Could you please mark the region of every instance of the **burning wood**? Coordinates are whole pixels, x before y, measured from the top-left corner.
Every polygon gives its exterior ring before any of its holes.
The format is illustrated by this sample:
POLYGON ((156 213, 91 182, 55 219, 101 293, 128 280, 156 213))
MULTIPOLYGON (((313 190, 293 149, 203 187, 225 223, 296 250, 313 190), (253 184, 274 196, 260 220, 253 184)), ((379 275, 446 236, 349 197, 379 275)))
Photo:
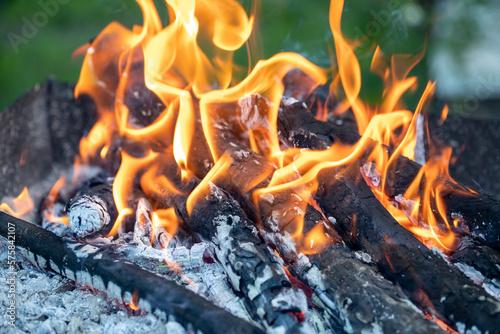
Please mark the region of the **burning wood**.
POLYGON ((92 182, 86 189, 82 189, 79 194, 71 199, 66 205, 66 210, 70 227, 73 232, 79 238, 97 233, 108 234, 112 227, 118 215, 113 199, 112 188, 112 184, 108 183, 92 182))
MULTIPOLYGON (((29 187, 49 176, 52 165, 73 159, 79 145, 71 181, 64 176, 35 195, 32 204, 41 202, 39 193, 48 193, 38 211, 44 226, 66 238, 0 212, 0 232, 5 238, 7 223, 15 226, 18 247, 28 250, 28 258, 38 266, 103 291, 136 309, 175 316, 184 326, 192 325, 203 332, 358 332, 415 332, 466 331, 495 332, 500 326, 499 276, 500 204, 486 195, 474 192, 451 178, 441 156, 429 155, 424 167, 414 161, 423 161, 423 113, 435 86, 428 84, 415 113, 400 108, 398 101, 415 80, 406 76, 422 55, 402 57, 409 68, 401 72, 396 55, 386 67, 381 49, 376 49, 372 69, 383 76, 386 85, 382 104, 371 108, 360 100, 361 76, 353 48, 339 30, 343 1, 331 2, 330 25, 334 36, 339 73, 329 73, 296 54, 283 53, 261 62, 242 81, 233 76, 232 54, 249 39, 253 20, 236 1, 196 2, 167 1, 171 24, 164 29, 152 2, 138 1, 144 13, 144 26, 129 30, 113 22, 89 46, 75 93, 79 101, 53 91, 60 85, 50 81, 41 92, 34 91, 0 117, 8 123, 18 110, 36 120, 36 128, 5 133, 16 149, 0 147, 0 156, 16 162, 14 169, 0 172, 3 181, 24 179, 29 187), (60 100, 92 116, 97 107, 98 120, 84 138, 85 121, 76 130, 70 116, 61 127, 57 106, 60 100), (96 181, 96 175, 82 173, 83 166, 98 166, 112 177, 96 181), (210 50, 210 58, 198 44, 200 39, 210 50), (325 85, 329 74, 336 78, 335 84, 325 85), (96 106, 84 100, 82 96, 90 96, 96 106), (67 135, 69 146, 60 144, 67 135), (65 217, 60 205, 67 203, 65 217), (34 146, 39 138, 50 138, 34 146)), ((26 212, 27 189, 20 198, 0 208, 17 217, 26 212)), ((6 183, 9 196, 19 191, 19 184, 6 183)))
POLYGON ((8 233, 8 224, 15 226, 17 246, 26 250, 33 263, 44 270, 49 269, 85 285, 93 286, 126 303, 130 303, 133 294, 137 293, 139 297, 137 304, 140 308, 151 312, 157 311, 173 315, 184 324, 190 323, 204 332, 235 332, 244 328, 251 333, 262 333, 262 330, 246 322, 215 306, 204 299, 172 282, 139 267, 120 260, 115 254, 106 252, 90 245, 66 242, 52 233, 39 228, 33 225, 0 212, 0 234, 6 238, 8 233), (186 304, 186 300, 192 301, 186 304))

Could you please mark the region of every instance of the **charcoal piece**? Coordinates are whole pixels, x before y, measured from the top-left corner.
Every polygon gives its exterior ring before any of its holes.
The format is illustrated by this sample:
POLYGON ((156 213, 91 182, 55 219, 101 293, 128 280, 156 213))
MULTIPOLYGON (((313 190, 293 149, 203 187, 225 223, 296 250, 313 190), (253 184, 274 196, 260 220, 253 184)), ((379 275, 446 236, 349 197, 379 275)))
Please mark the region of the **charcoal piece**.
POLYGON ((9 235, 13 230, 16 246, 27 251, 30 258, 34 260, 34 264, 46 270, 50 270, 76 281, 83 285, 91 286, 98 290, 105 291, 111 296, 129 304, 134 292, 138 297, 137 306, 143 310, 168 315, 173 315, 177 321, 186 326, 190 324, 204 333, 265 333, 262 329, 239 318, 210 303, 205 299, 165 278, 127 262, 114 253, 105 251, 99 252, 97 248, 89 244, 77 243, 68 243, 54 234, 29 223, 11 216, 0 211, 0 235, 7 240, 9 235))
MULTIPOLYGON (((416 308, 400 288, 377 273, 372 266, 364 263, 356 257, 354 253, 341 244, 337 244, 318 255, 310 257, 312 264, 317 266, 323 278, 323 291, 337 306, 343 322, 343 329, 347 332, 355 332, 355 333, 380 331, 384 333, 442 333, 441 329, 431 321, 425 318, 421 311, 416 308)), ((308 281, 308 273, 306 269, 298 275, 308 281)))
POLYGON ((400 285, 413 301, 431 315, 439 318, 450 326, 454 326, 459 323, 464 324, 466 329, 477 328, 483 332, 495 332, 500 325, 500 303, 462 274, 458 269, 451 266, 440 255, 428 249, 392 217, 375 197, 368 186, 363 182, 359 182, 359 165, 355 163, 352 167, 320 172, 320 186, 315 197, 325 215, 336 217, 336 229, 350 248, 368 253, 384 276, 400 285))
POLYGON ((224 265, 234 289, 242 292, 248 297, 245 301, 254 318, 264 322, 267 327, 277 328, 282 327, 287 332, 296 332, 304 329, 304 325, 293 315, 299 313, 305 314, 307 307, 305 296, 300 292, 293 290, 284 270, 282 261, 261 239, 253 223, 248 219, 238 203, 219 188, 212 185, 210 194, 206 196, 205 201, 199 201, 194 207, 191 217, 192 228, 204 238, 213 242, 216 247, 215 252, 219 261, 224 265), (279 303, 288 292, 296 297, 288 303, 279 303))
POLYGON ((105 235, 109 233, 118 215, 113 196, 112 183, 91 183, 87 188, 82 190, 79 195, 67 202, 66 209, 70 228, 77 237, 81 238, 86 236, 105 235))

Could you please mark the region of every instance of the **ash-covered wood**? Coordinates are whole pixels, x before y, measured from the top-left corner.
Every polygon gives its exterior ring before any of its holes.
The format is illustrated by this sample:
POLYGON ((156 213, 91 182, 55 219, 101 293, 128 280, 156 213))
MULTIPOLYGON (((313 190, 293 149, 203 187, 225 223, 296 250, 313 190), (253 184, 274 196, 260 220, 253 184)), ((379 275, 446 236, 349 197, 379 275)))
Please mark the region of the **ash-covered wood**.
MULTIPOLYGON (((338 310, 339 318, 342 322, 344 331, 358 333, 365 332, 402 333, 439 333, 443 332, 436 324, 425 318, 421 311, 417 309, 399 287, 378 274, 371 265, 363 263, 360 259, 370 262, 369 254, 354 253, 341 244, 336 244, 317 256, 310 256, 311 265, 302 266, 300 260, 295 267, 302 267, 297 274, 307 282, 312 287, 317 279, 317 272, 312 270, 313 265, 317 266, 322 276, 322 287, 318 286, 328 298, 334 302, 338 310)), ((329 307, 327 303, 323 302, 325 308, 329 307)))
POLYGON ((268 327, 281 328, 288 333, 298 332, 305 329, 300 319, 307 311, 307 301, 303 292, 292 288, 289 280, 283 268, 283 262, 264 242, 258 235, 258 231, 253 223, 249 221, 237 202, 216 186, 212 186, 210 195, 206 196, 206 201, 201 201, 195 206, 191 215, 191 222, 193 229, 215 244, 217 257, 224 266, 234 289, 243 292, 247 297, 248 307, 254 318, 259 319, 265 323, 268 327))
POLYGON ((152 213, 153 211, 152 206, 148 199, 144 197, 140 197, 137 204, 136 213, 136 222, 134 226, 134 236, 133 238, 135 242, 141 243, 146 245, 150 245, 152 240, 153 234, 153 230, 152 213))
POLYGON ((138 307, 149 312, 157 312, 175 316, 176 320, 185 325, 190 324, 204 333, 264 333, 264 331, 256 326, 234 316, 190 291, 162 277, 123 260, 113 253, 99 250, 89 244, 75 243, 68 243, 54 234, 22 220, 13 217, 0 211, 0 235, 6 239, 11 226, 15 231, 15 245, 19 248, 25 249, 35 265, 46 270, 50 270, 76 281, 83 285, 89 285, 98 290, 105 291, 113 297, 128 303, 135 292, 138 297, 138 307))
POLYGON ((96 112, 94 103, 88 98, 82 97, 78 99, 74 98, 74 85, 58 82, 49 78, 45 83, 36 87, 22 96, 0 114, 0 137, 2 141, 0 148, 0 159, 3 163, 0 173, 1 184, 0 191, 0 198, 19 194, 25 185, 31 185, 46 179, 55 166, 68 167, 73 164, 75 154, 78 150, 80 140, 96 121, 96 112))
POLYGON ((308 206, 304 218, 304 234, 319 224, 323 224, 325 236, 329 237, 327 249, 316 255, 307 256, 299 252, 287 231, 286 220, 284 226, 280 225, 276 218, 288 215, 282 210, 287 207, 292 212, 296 204, 300 207, 300 203, 290 202, 291 197, 300 202, 297 196, 290 195, 285 197, 285 203, 281 203, 282 198, 276 195, 272 200, 262 201, 259 209, 265 238, 280 254, 286 262, 289 269, 295 277, 314 290, 315 303, 322 309, 326 311, 326 318, 334 330, 342 330, 348 332, 371 332, 381 330, 388 333, 399 333, 407 331, 418 333, 440 332, 439 328, 429 320, 425 319, 421 311, 417 309, 399 287, 383 277, 372 268, 373 262, 368 254, 355 253, 344 246, 332 225, 336 221, 332 216, 328 216, 328 222, 314 207, 308 206), (364 264, 361 259, 372 265, 364 264))
POLYGON ((88 186, 82 189, 77 196, 74 197, 66 203, 66 209, 69 225, 73 233, 80 238, 96 234, 105 235, 110 231, 118 215, 113 197, 112 182, 104 180, 95 180, 94 182, 90 182, 88 186))
POLYGON ((459 243, 458 247, 450 257, 449 261, 459 268, 463 272, 476 283, 483 286, 486 291, 500 300, 500 254, 495 250, 483 245, 472 239, 468 238, 463 238, 459 243))
POLYGON ((447 264, 441 255, 428 249, 390 215, 375 197, 368 186, 359 179, 359 165, 355 165, 341 172, 331 170, 320 173, 321 184, 316 195, 316 199, 325 215, 336 217, 335 227, 350 248, 362 250, 370 255, 377 266, 386 277, 398 283, 414 302, 432 315, 439 318, 452 327, 463 323, 467 330, 475 327, 484 332, 494 332, 500 325, 500 303, 466 277, 457 269, 447 264))
MULTIPOLYGON (((448 193, 442 194, 442 198, 446 209, 448 221, 453 221, 457 216, 461 217, 459 224, 454 232, 470 236, 482 243, 500 250, 500 203, 486 194, 472 192, 466 187, 459 183, 440 181, 445 183, 445 188, 449 189, 448 193)), ((347 127, 337 126, 332 123, 317 121, 301 102, 290 103, 286 98, 282 104, 278 118, 278 128, 280 135, 280 139, 291 146, 312 149, 323 149, 336 142, 351 144, 359 139, 359 135, 347 127), (330 133, 330 136, 325 136, 324 133, 330 133), (319 132, 319 136, 315 136, 315 132, 319 132), (304 121, 297 121, 296 118, 304 121)), ((392 200, 399 195, 403 195, 423 167, 417 163, 401 155, 389 169, 384 190, 386 195, 392 200)), ((380 143, 371 142, 374 147, 380 143)), ((426 182, 424 177, 422 183, 426 182)))

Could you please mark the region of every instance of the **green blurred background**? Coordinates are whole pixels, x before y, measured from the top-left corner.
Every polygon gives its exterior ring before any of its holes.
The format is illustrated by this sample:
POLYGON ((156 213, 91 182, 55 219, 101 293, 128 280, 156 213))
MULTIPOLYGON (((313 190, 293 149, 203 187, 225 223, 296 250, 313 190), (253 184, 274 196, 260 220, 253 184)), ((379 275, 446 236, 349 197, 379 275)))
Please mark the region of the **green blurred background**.
MULTIPOLYGON (((346 0, 341 28, 346 36, 359 41, 366 41, 357 52, 363 72, 362 98, 376 104, 383 91, 381 79, 368 71, 375 44, 380 44, 385 53, 417 53, 427 40, 427 54, 423 60, 411 73, 419 78, 420 89, 404 97, 410 109, 414 107, 428 79, 438 80, 438 92, 434 109, 438 109, 444 102, 449 102, 454 112, 477 117, 495 117, 498 113, 490 113, 500 93, 500 84, 495 84, 499 72, 499 52, 494 36, 499 36, 499 23, 493 18, 500 10, 495 0, 346 0), (481 59, 471 61, 467 50, 483 43, 487 47, 474 54, 481 59), (487 93, 477 94, 484 83, 491 83, 487 93), (476 62, 480 62, 481 74, 472 68, 476 62)), ((134 24, 142 24, 142 17, 138 5, 132 0, 2 0, 0 6, 0 111, 25 92, 51 75, 62 81, 77 82, 83 57, 71 61, 71 52, 94 37, 111 21, 118 21, 130 28, 134 24)), ((275 0, 259 2, 259 11, 257 49, 253 56, 267 58, 279 51, 292 51, 300 53, 318 65, 329 67, 332 60, 333 41, 329 26, 328 16, 329 0, 275 0)), ((247 64, 246 50, 237 53, 236 61, 243 65, 247 64)), ((155 1, 162 16, 166 16, 164 1, 155 1)), ((242 0, 242 4, 249 12, 254 2, 249 0, 242 0)))

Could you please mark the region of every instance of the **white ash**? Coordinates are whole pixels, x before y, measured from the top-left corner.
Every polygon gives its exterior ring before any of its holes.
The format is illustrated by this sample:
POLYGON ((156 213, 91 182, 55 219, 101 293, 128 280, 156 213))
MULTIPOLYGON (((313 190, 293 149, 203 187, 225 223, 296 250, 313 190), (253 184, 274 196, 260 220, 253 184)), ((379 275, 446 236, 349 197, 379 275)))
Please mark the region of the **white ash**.
POLYGON ((102 230, 103 228, 111 223, 111 217, 107 211, 105 202, 97 196, 91 196, 83 195, 74 201, 68 211, 68 219, 71 230, 79 237, 83 237, 89 234, 102 230))
POLYGON ((369 264, 373 261, 372 260, 371 256, 367 253, 361 251, 357 251, 354 253, 357 259, 361 260, 361 261, 366 263, 369 264))
POLYGON ((307 299, 305 295, 302 290, 291 289, 285 292, 280 292, 277 296, 273 298, 272 303, 273 308, 279 311, 283 310, 284 311, 292 309, 296 307, 301 310, 308 310, 307 303, 307 299))
MULTIPOLYGON (((185 333, 181 325, 172 320, 168 322, 159 318, 152 314, 142 314, 133 311, 100 293, 83 287, 67 279, 41 271, 21 260, 22 267, 18 267, 16 294, 16 318, 15 327, 10 326, 6 317, 0 317, 0 333, 88 333, 92 332, 111 333, 164 333, 170 328, 178 328, 177 333, 185 333)), ((0 243, 0 279, 5 282, 7 278, 7 243, 2 239, 0 243)), ((0 304, 4 311, 10 301, 8 297, 8 285, 3 283, 0 287, 0 304)))
POLYGON ((461 263, 455 263, 454 265, 463 273, 468 277, 476 284, 482 286, 487 293, 498 300, 500 300, 500 282, 495 279, 489 279, 485 278, 483 274, 482 274, 474 268, 465 264, 461 263))
POLYGON ((375 164, 371 162, 367 162, 361 167, 361 171, 364 176, 367 177, 373 186, 377 187, 380 185, 381 179, 381 174, 377 171, 376 166, 375 164))
POLYGON ((426 162, 425 155, 424 132, 425 124, 425 120, 423 115, 419 114, 418 116, 417 114, 416 125, 416 142, 414 150, 414 161, 423 166, 426 162))
POLYGON ((134 232, 133 241, 140 243, 147 244, 151 243, 152 234, 153 232, 152 211, 153 211, 151 203, 145 198, 141 197, 138 201, 137 205, 136 214, 136 222, 134 228, 134 232))
MULTIPOLYGON (((283 105, 287 106, 287 107, 299 102, 298 100, 292 97, 289 97, 283 96, 281 100, 281 101, 283 104, 283 105)), ((307 106, 306 107, 307 109, 307 106)))

